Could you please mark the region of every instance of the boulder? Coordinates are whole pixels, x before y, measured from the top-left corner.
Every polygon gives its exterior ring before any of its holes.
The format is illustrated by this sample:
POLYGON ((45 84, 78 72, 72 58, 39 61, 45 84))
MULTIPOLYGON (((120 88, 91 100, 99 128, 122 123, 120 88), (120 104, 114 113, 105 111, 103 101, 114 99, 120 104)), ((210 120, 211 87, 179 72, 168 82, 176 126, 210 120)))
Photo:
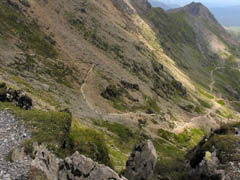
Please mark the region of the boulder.
POLYGON ((137 84, 130 83, 126 81, 123 81, 123 80, 119 82, 122 84, 124 88, 129 89, 135 90, 139 91, 139 85, 137 84))
POLYGON ((50 153, 44 145, 37 146, 39 145, 35 144, 34 145, 34 149, 33 154, 35 158, 32 162, 31 165, 30 169, 29 180, 36 180, 40 179, 49 180, 58 180, 58 173, 59 165, 59 161, 54 154, 50 153))
POLYGON ((18 161, 22 161, 27 157, 24 151, 24 150, 23 146, 22 148, 19 147, 17 148, 12 151, 11 159, 13 162, 18 161))
POLYGON ((79 152, 75 152, 71 157, 66 158, 66 159, 61 161, 59 165, 59 172, 58 174, 59 180, 69 180, 67 179, 76 180, 80 179, 83 180, 126 180, 126 178, 122 177, 121 178, 118 174, 108 167, 99 164, 90 159, 85 157, 85 156, 79 154, 79 152))
POLYGON ((114 171, 108 167, 99 164, 88 158, 84 156, 79 154, 79 152, 75 152, 72 156, 64 159, 57 159, 54 154, 48 151, 46 147, 43 145, 40 146, 34 145, 34 149, 33 153, 35 157, 31 164, 29 180, 86 180, 128 180, 125 178, 120 176, 114 171))
POLYGON ((33 105, 32 100, 29 96, 26 95, 23 91, 19 90, 15 90, 11 88, 7 88, 7 85, 4 83, 0 83, 0 101, 5 102, 11 102, 24 109, 27 110, 31 109, 33 105))
POLYGON ((157 160, 157 154, 155 149, 151 140, 147 140, 146 142, 135 145, 130 157, 126 164, 126 168, 125 177, 129 180, 145 180, 149 178, 153 175, 155 168, 155 167, 157 160))
POLYGON ((117 87, 113 85, 110 85, 106 87, 105 91, 101 93, 101 96, 106 99, 111 100, 109 99, 115 98, 121 96, 121 93, 119 89, 117 89, 117 87))

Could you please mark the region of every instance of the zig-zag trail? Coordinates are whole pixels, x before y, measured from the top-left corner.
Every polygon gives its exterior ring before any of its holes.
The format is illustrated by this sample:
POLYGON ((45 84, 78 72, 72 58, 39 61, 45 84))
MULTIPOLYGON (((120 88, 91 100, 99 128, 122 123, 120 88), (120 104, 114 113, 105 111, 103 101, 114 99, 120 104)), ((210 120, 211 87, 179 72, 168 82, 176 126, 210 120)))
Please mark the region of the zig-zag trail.
MULTIPOLYGON (((193 117, 190 121, 183 124, 178 124, 176 125, 178 126, 171 131, 177 134, 182 132, 186 129, 189 128, 193 128, 200 127, 205 124, 211 124, 214 126, 218 126, 215 120, 212 116, 211 114, 216 112, 216 110, 220 108, 221 105, 216 102, 218 98, 214 95, 213 103, 211 108, 207 110, 206 114, 195 117, 193 117)), ((128 118, 126 117, 132 118, 133 116, 137 117, 140 116, 144 116, 149 118, 158 117, 162 117, 161 115, 157 114, 148 114, 140 112, 117 113, 102 113, 97 111, 91 104, 88 100, 88 99, 84 91, 84 89, 87 83, 89 78, 94 70, 94 68, 97 66, 93 65, 92 65, 90 69, 88 71, 83 84, 82 83, 81 92, 83 97, 90 109, 94 111, 97 114, 107 119, 118 118, 128 118)), ((211 71, 210 76, 211 82, 209 85, 211 95, 213 92, 215 82, 214 77, 214 73, 218 70, 226 68, 227 67, 217 67, 211 71)), ((163 139, 165 142, 175 146, 174 144, 167 140, 163 139)), ((236 68, 231 69, 240 71, 240 69, 236 68)), ((150 132, 151 135, 156 136, 155 134, 150 132)))

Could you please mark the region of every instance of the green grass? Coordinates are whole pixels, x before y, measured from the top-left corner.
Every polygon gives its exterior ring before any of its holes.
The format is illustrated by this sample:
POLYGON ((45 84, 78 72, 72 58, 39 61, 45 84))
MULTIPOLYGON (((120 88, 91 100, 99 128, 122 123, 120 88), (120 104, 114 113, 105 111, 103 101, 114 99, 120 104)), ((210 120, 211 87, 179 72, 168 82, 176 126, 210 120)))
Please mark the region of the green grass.
POLYGON ((71 125, 72 119, 71 121, 71 117, 68 113, 58 112, 46 112, 34 110, 28 110, 30 111, 23 110, 10 103, 0 103, 0 110, 6 109, 6 108, 14 114, 15 114, 18 119, 22 122, 29 131, 31 134, 31 138, 27 140, 22 144, 25 148, 26 153, 31 154, 32 152, 32 146, 33 142, 43 143, 47 144, 49 149, 53 150, 58 156, 62 156, 64 155, 64 151, 63 146, 64 142, 68 140, 68 136, 70 132, 71 125))
POLYGON ((164 142, 160 139, 155 139, 153 142, 156 149, 158 155, 158 159, 155 172, 159 174, 161 174, 161 176, 167 176, 174 180, 177 180, 184 175, 184 169, 182 169, 184 163, 184 159, 185 151, 182 150, 177 147, 175 147, 164 142))
POLYGON ((205 91, 199 88, 197 89, 199 93, 210 99, 214 99, 214 96, 211 95, 205 91))
POLYGON ((185 175, 187 175, 186 171, 183 167, 185 163, 185 157, 184 157, 187 152, 188 151, 198 144, 205 134, 204 130, 200 129, 194 129, 186 130, 183 132, 177 135, 173 133, 166 131, 162 129, 159 129, 158 135, 162 138, 163 138, 173 143, 175 146, 172 145, 160 139, 154 139, 154 145, 156 149, 158 156, 158 160, 156 168, 156 172, 157 172, 163 176, 167 176, 174 180, 185 179, 185 175))
POLYGON ((110 167, 113 167, 112 163, 110 160, 108 148, 105 140, 103 135, 93 129, 80 127, 75 123, 73 126, 71 130, 69 139, 70 143, 70 152, 73 153, 76 151, 78 151, 82 154, 98 162, 106 165, 110 167))
POLYGON ((217 103, 223 106, 225 106, 225 104, 224 100, 217 100, 217 103))
POLYGON ((130 141, 136 137, 132 131, 133 130, 131 130, 127 127, 121 124, 117 123, 110 123, 106 121, 100 120, 92 120, 95 126, 96 125, 102 127, 104 127, 109 131, 113 133, 118 136, 120 141, 118 142, 123 143, 125 143, 130 141))
POLYGON ((170 132, 162 129, 159 129, 158 132, 158 136, 159 136, 173 143, 180 148, 184 147, 185 148, 190 149, 194 147, 202 138, 205 134, 204 130, 200 129, 193 129, 185 130, 185 131, 181 133, 176 135, 176 134, 170 132))
MULTIPOLYGON (((92 129, 79 127, 75 120, 71 126, 72 122, 71 115, 67 113, 61 112, 46 112, 34 110, 28 110, 30 111, 23 110, 10 103, 0 103, 0 110, 8 109, 10 111, 24 124, 31 134, 31 138, 24 141, 21 146, 25 147, 25 151, 28 155, 32 155, 33 148, 32 146, 34 142, 38 142, 40 144, 44 143, 47 144, 48 149, 52 151, 59 157, 64 158, 71 155, 76 151, 78 151, 82 154, 87 156, 100 163, 104 164, 108 166, 113 167, 110 160, 108 148, 106 142, 103 135, 92 129)), ((120 136, 122 135, 120 130, 113 127, 112 131, 118 132, 120 136)))
POLYGON ((199 98, 197 99, 200 104, 204 107, 210 109, 212 106, 212 104, 211 104, 205 100, 199 98))

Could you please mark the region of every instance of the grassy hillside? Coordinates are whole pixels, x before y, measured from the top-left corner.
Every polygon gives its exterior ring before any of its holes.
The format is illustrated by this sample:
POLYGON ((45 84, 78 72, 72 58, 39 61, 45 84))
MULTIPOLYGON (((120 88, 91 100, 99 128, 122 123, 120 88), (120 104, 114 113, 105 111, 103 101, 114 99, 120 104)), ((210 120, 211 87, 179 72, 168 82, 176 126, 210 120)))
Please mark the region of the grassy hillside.
POLYGON ((118 172, 123 172, 127 158, 136 142, 146 139, 152 139, 158 154, 158 161, 156 173, 176 179, 180 179, 183 170, 179 168, 183 166, 185 153, 196 145, 211 127, 216 128, 223 121, 233 121, 238 119, 236 112, 240 110, 238 101, 240 97, 238 58, 234 44, 223 31, 209 20, 202 17, 195 17, 185 11, 177 11, 168 13, 159 8, 151 8, 140 17, 135 8, 120 0, 113 4, 111 0, 102 1, 66 0, 39 2, 30 2, 30 7, 25 7, 19 1, 0 1, 0 21, 2 25, 0 29, 0 81, 5 81, 11 88, 24 90, 29 96, 33 98, 34 110, 28 111, 21 110, 10 104, 0 103, 1 109, 9 108, 19 119, 23 121, 32 134, 32 139, 23 144, 30 154, 32 142, 48 142, 48 147, 61 157, 71 154, 76 150, 97 161, 113 168, 118 172), (58 111, 67 107, 72 111, 72 116, 58 111))

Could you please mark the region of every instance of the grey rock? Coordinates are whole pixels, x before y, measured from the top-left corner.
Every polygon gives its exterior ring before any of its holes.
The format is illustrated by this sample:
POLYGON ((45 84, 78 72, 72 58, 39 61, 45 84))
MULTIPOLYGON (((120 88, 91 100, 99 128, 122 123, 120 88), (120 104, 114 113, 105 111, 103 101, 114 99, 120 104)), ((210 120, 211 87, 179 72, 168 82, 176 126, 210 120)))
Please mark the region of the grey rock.
POLYGON ((43 176, 50 180, 57 180, 58 174, 58 170, 59 168, 58 163, 59 165, 59 161, 55 156, 55 155, 51 153, 47 150, 46 146, 42 145, 38 146, 37 144, 34 144, 34 149, 33 153, 35 157, 36 158, 32 161, 30 171, 30 179, 37 179, 39 174, 42 176, 43 176))
POLYGON ((88 158, 76 152, 70 157, 65 158, 64 160, 56 158, 52 153, 48 151, 44 145, 39 146, 34 146, 34 152, 35 158, 31 164, 29 180, 36 180, 40 178, 44 178, 47 180, 90 180, 128 180, 125 178, 120 176, 110 168, 99 164, 88 158))
POLYGON ((155 149, 151 140, 147 140, 146 142, 135 145, 134 149, 132 153, 127 162, 126 167, 125 177, 129 180, 144 180, 149 178, 153 175, 155 168, 155 167, 157 160, 157 154, 155 149))
POLYGON ((19 147, 15 149, 14 149, 12 153, 11 160, 15 162, 16 161, 23 161, 25 159, 26 155, 24 151, 24 148, 19 148, 19 147))

